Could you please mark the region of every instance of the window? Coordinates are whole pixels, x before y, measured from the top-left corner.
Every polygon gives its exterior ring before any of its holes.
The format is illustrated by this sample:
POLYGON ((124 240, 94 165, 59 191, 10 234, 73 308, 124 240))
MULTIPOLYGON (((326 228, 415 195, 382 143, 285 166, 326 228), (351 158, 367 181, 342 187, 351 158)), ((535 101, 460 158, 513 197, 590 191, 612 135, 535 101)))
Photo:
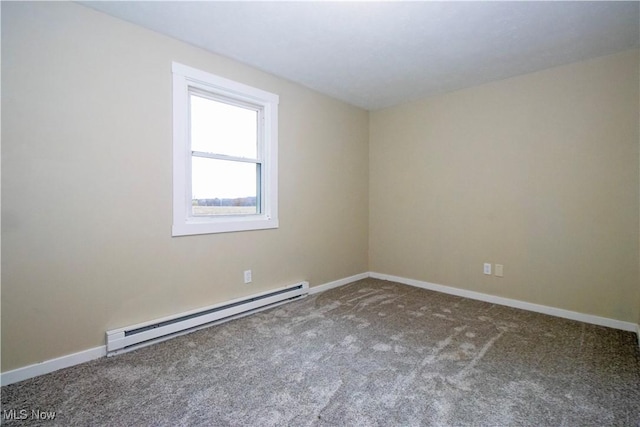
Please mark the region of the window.
POLYGON ((278 228, 277 205, 277 146, 278 96, 274 94, 173 62, 173 236, 241 231, 274 228, 278 228))

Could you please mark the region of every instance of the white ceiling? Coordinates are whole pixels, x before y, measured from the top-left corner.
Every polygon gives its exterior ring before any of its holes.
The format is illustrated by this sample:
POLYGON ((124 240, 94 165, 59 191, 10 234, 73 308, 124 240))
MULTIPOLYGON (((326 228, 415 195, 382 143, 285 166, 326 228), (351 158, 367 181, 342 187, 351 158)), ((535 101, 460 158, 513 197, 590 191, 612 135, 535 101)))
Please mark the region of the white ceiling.
POLYGON ((87 6, 250 65, 366 109, 375 110, 423 97, 468 87, 640 46, 640 2, 298 2, 115 2, 81 2, 87 6))

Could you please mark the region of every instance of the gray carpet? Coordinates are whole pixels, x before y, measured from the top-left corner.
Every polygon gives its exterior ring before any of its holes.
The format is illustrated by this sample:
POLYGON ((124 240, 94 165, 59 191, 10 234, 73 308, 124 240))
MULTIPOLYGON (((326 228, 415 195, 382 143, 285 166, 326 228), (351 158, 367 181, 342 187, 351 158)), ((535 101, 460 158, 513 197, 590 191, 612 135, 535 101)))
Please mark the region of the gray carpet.
MULTIPOLYGON (((2 410, 56 411, 56 419, 43 424, 72 425, 140 425, 357 426, 475 425, 480 426, 569 426, 640 425, 640 356, 635 334, 432 292, 390 282, 368 279, 126 354, 91 362, 2 388, 2 410)), ((19 424, 5 419, 3 425, 19 424)))

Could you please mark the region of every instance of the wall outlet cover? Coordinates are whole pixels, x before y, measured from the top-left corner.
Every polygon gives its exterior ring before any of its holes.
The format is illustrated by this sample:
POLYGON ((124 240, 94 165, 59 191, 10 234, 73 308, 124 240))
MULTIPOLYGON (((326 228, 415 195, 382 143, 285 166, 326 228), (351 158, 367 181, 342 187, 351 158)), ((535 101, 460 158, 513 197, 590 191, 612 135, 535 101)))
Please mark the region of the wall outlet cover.
POLYGON ((483 270, 485 275, 490 275, 492 271, 492 267, 490 263, 484 263, 484 270, 483 270))

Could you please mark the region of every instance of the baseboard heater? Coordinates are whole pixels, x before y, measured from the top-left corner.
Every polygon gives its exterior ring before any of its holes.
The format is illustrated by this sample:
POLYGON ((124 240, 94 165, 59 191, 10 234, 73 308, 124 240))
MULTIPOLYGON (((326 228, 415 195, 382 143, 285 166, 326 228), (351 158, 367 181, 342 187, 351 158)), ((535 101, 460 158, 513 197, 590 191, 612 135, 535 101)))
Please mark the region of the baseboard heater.
POLYGON ((144 323, 106 332, 106 339, 107 355, 113 355, 158 342, 221 322, 279 305, 306 296, 309 288, 308 282, 301 282, 294 285, 233 300, 223 303, 144 323))

